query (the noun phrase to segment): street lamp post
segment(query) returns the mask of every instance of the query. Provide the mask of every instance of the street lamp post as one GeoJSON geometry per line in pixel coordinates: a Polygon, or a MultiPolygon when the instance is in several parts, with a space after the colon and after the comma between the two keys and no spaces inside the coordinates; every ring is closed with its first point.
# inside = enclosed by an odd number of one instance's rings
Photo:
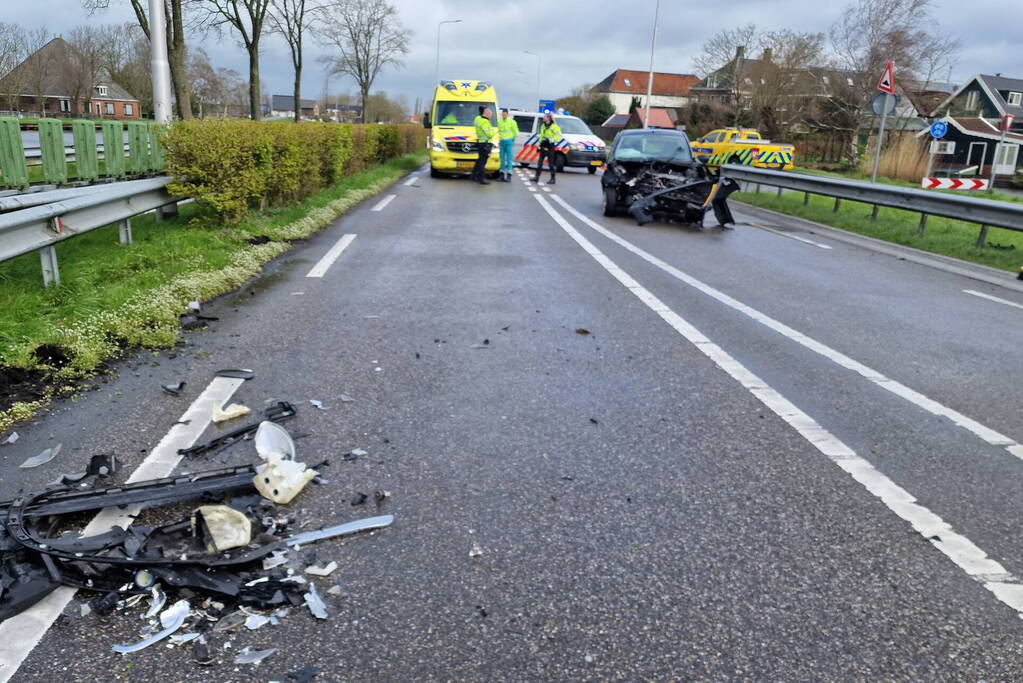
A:
{"type": "Polygon", "coordinates": [[[650,54],[650,64],[648,76],[648,82],[643,127],[648,129],[650,115],[652,91],[652,87],[654,75],[654,55],[658,29],[659,7],[660,1],[656,0],[655,13],[650,54]]]}
{"type": "Polygon", "coordinates": [[[151,44],[150,61],[152,78],[154,119],[158,123],[165,124],[171,122],[171,95],[169,65],[167,53],[166,30],[166,20],[163,0],[149,0],[149,9],[151,44]]]}
{"type": "Polygon", "coordinates": [[[540,85],[541,63],[541,56],[537,53],[528,50],[524,50],[523,53],[535,56],[537,59],[537,65],[536,88],[536,102],[539,109],[540,95],[540,85]]]}
{"type": "Polygon", "coordinates": [[[437,40],[436,53],[435,72],[434,87],[436,87],[439,82],[440,45],[440,30],[442,25],[450,23],[453,24],[462,22],[464,20],[458,19],[456,20],[444,20],[439,22],[437,26],[437,40]]]}

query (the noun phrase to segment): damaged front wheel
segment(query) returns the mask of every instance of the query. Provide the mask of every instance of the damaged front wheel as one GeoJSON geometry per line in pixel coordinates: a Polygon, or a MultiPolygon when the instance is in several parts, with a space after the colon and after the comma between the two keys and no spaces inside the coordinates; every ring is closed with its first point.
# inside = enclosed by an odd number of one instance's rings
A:
{"type": "Polygon", "coordinates": [[[617,197],[618,193],[616,189],[612,187],[603,187],[603,215],[607,217],[613,217],[617,215],[617,197]]]}

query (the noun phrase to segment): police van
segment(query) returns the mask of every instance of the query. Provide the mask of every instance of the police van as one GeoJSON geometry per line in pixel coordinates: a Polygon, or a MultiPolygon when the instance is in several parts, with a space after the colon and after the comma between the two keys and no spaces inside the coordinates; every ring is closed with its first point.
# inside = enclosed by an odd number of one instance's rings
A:
{"type": "MultiPolygon", "coordinates": [[[[561,128],[562,138],[555,145],[555,167],[559,172],[566,167],[585,167],[591,175],[605,162],[605,143],[590,130],[586,123],[579,118],[571,115],[554,114],[555,123],[561,128]]],[[[543,113],[511,110],[510,114],[518,124],[519,134],[515,139],[514,156],[515,162],[522,166],[534,165],[539,158],[539,132],[543,117],[543,113]]]]}

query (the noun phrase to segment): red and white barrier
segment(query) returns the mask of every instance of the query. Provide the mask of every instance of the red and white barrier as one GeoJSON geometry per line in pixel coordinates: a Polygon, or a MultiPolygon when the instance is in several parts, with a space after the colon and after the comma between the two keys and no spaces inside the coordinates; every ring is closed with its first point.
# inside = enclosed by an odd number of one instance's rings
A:
{"type": "Polygon", "coordinates": [[[963,178],[940,178],[926,177],[922,179],[922,187],[926,189],[942,189],[965,190],[975,191],[976,190],[987,190],[989,181],[987,179],[975,178],[961,179],[963,178]]]}

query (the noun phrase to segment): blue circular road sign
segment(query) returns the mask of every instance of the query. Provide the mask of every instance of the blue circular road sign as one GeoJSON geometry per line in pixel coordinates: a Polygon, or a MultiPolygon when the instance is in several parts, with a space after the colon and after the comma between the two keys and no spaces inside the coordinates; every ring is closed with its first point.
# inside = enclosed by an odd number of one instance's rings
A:
{"type": "Polygon", "coordinates": [[[941,139],[947,134],[948,126],[944,121],[936,121],[930,125],[930,133],[934,139],[941,139]]]}

